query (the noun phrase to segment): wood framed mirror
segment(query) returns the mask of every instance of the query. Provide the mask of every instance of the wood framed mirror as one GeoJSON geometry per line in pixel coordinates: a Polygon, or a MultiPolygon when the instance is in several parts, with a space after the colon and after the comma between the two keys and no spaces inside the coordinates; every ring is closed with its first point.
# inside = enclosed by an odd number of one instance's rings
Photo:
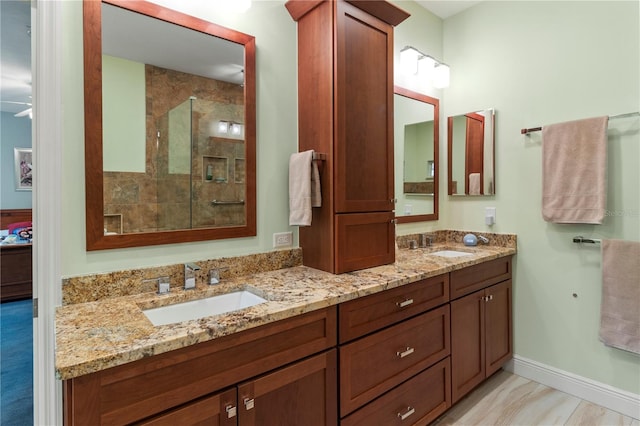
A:
{"type": "Polygon", "coordinates": [[[395,175],[395,191],[397,195],[396,214],[397,223],[407,223],[438,220],[438,191],[439,179],[438,175],[439,135],[439,100],[435,98],[398,86],[394,86],[394,138],[395,152],[397,157],[395,175]]]}
{"type": "Polygon", "coordinates": [[[255,37],[145,1],[85,0],[83,4],[85,131],[86,250],[96,250],[256,236],[256,92],[255,37]]]}
{"type": "Polygon", "coordinates": [[[495,195],[495,110],[491,108],[484,110],[476,111],[449,117],[447,121],[448,131],[448,195],[461,196],[490,196],[495,195]]]}

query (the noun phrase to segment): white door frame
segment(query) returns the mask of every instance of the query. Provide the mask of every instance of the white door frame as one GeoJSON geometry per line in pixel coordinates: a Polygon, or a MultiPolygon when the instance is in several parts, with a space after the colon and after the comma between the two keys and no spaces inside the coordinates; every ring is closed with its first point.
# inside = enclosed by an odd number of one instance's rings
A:
{"type": "Polygon", "coordinates": [[[61,71],[62,51],[61,46],[62,26],[61,17],[62,1],[32,0],[32,60],[33,106],[32,141],[34,161],[33,210],[34,229],[36,233],[33,245],[33,297],[39,301],[38,314],[33,323],[34,373],[34,425],[62,425],[62,384],[55,377],[55,307],[61,304],[61,199],[62,125],[61,71]]]}

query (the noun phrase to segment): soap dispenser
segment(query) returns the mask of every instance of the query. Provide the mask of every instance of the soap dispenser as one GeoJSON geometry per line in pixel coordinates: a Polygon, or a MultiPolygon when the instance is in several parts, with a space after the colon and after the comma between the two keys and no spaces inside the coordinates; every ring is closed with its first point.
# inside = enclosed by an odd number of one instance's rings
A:
{"type": "Polygon", "coordinates": [[[465,246],[476,246],[478,241],[476,236],[473,234],[466,234],[463,238],[463,242],[465,246]]]}

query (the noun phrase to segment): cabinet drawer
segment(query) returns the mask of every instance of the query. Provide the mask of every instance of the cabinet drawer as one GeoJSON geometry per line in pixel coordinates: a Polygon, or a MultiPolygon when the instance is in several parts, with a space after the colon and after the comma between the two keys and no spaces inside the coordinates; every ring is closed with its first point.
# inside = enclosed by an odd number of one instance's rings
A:
{"type": "Polygon", "coordinates": [[[185,403],[336,345],[337,327],[336,323],[337,309],[333,307],[302,315],[189,347],[150,357],[117,367],[65,381],[65,405],[72,408],[64,422],[68,425],[124,424],[139,420],[185,403]]]}
{"type": "Polygon", "coordinates": [[[450,312],[448,304],[406,321],[340,347],[340,412],[343,417],[450,354],[450,312]]]}
{"type": "Polygon", "coordinates": [[[339,306],[339,339],[341,343],[349,341],[398,322],[448,302],[449,298],[449,274],[443,274],[400,287],[344,303],[339,306]]]}
{"type": "Polygon", "coordinates": [[[411,424],[426,425],[434,420],[451,406],[450,395],[450,358],[448,357],[380,397],[364,407],[350,415],[341,421],[341,426],[387,426],[411,424]]]}
{"type": "Polygon", "coordinates": [[[372,213],[337,214],[335,218],[336,239],[336,254],[335,258],[336,274],[393,263],[395,259],[395,226],[392,222],[394,218],[394,212],[379,212],[372,213]]]}
{"type": "Polygon", "coordinates": [[[451,272],[450,275],[451,297],[452,300],[510,278],[512,273],[512,260],[510,256],[489,261],[479,264],[451,272]]]}

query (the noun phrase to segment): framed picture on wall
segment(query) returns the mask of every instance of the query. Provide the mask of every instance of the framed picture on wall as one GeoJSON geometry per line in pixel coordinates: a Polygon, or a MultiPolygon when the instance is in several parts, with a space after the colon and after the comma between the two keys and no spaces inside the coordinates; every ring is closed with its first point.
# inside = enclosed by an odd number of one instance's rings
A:
{"type": "Polygon", "coordinates": [[[32,190],[32,148],[14,148],[14,163],[16,182],[16,191],[28,191],[32,190]]]}

